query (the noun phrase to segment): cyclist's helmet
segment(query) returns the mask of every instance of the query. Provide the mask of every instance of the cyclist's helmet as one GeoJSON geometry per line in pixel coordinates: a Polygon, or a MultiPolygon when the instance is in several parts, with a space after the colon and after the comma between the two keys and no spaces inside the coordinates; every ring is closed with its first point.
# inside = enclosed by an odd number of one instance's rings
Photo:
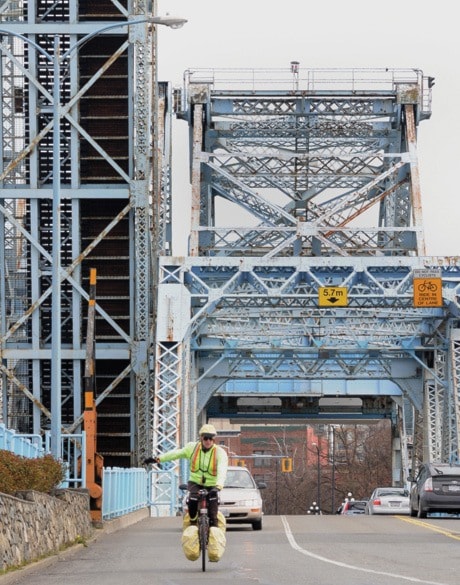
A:
{"type": "Polygon", "coordinates": [[[205,435],[211,435],[216,436],[217,432],[214,426],[210,424],[205,424],[200,428],[199,433],[200,436],[205,435]]]}

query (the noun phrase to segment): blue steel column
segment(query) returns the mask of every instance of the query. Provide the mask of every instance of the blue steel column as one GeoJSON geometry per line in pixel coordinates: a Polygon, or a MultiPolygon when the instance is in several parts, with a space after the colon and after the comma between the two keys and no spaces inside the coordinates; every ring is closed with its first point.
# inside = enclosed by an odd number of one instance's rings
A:
{"type": "MultiPolygon", "coordinates": [[[[135,161],[133,189],[131,194],[134,204],[134,239],[135,293],[134,315],[135,339],[133,349],[133,368],[136,378],[136,418],[137,440],[135,451],[137,455],[133,463],[141,461],[151,453],[152,430],[153,421],[151,415],[151,396],[154,390],[150,388],[149,355],[152,348],[151,331],[151,313],[152,293],[151,270],[152,242],[150,238],[151,228],[151,221],[157,221],[158,208],[150,201],[152,184],[152,146],[151,142],[152,112],[152,95],[149,89],[156,80],[152,52],[152,36],[148,24],[131,27],[130,34],[134,47],[134,59],[132,63],[132,78],[134,94],[134,143],[135,161]]],[[[147,9],[145,5],[141,13],[146,14],[147,9]]]]}
{"type": "Polygon", "coordinates": [[[460,463],[460,445],[459,441],[460,433],[460,329],[455,327],[455,322],[453,321],[449,336],[449,349],[447,353],[448,365],[448,387],[453,390],[448,392],[445,410],[444,409],[443,423],[445,430],[443,434],[443,459],[451,462],[460,463]]]}

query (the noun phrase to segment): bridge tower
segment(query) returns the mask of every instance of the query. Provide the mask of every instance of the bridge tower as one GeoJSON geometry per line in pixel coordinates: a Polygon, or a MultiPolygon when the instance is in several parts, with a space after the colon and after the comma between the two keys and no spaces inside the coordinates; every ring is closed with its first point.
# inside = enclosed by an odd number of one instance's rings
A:
{"type": "Polygon", "coordinates": [[[238,396],[279,396],[282,410],[291,418],[321,420],[321,396],[360,396],[364,412],[395,414],[395,436],[402,438],[401,460],[395,464],[396,480],[402,480],[407,461],[405,444],[414,441],[413,459],[458,459],[459,339],[458,319],[460,272],[458,258],[426,257],[417,151],[417,126],[430,117],[432,79],[416,69],[398,70],[306,70],[294,63],[285,70],[187,70],[184,87],[176,97],[178,117],[189,123],[190,135],[192,204],[189,255],[185,258],[160,258],[157,344],[154,443],[162,451],[195,437],[197,424],[211,414],[238,416],[238,396]],[[393,395],[390,412],[386,397],[393,395]]]}
{"type": "Polygon", "coordinates": [[[170,254],[169,151],[170,90],[168,84],[155,85],[155,27],[145,20],[152,16],[152,3],[141,0],[129,1],[93,0],[6,0],[0,8],[2,109],[1,132],[0,234],[3,244],[0,253],[0,329],[2,420],[20,432],[39,433],[52,427],[51,419],[59,414],[62,433],[77,432],[81,424],[87,307],[90,268],[97,270],[96,298],[95,361],[98,448],[106,466],[130,466],[145,455],[152,441],[153,384],[151,374],[155,304],[154,288],[157,253],[170,254]],[[60,273],[54,261],[53,231],[60,220],[60,273]],[[52,290],[60,288],[59,327],[53,328],[54,301],[52,290]],[[62,343],[52,346],[58,330],[62,343]],[[141,20],[140,24],[125,26],[126,21],[141,20]],[[56,79],[56,62],[59,58],[60,78],[56,79]],[[59,373],[53,381],[53,366],[57,364],[59,373]],[[60,209],[54,210],[58,188],[60,209]],[[59,399],[53,406],[53,392],[59,399]],[[58,117],[58,130],[52,128],[58,117]]]}

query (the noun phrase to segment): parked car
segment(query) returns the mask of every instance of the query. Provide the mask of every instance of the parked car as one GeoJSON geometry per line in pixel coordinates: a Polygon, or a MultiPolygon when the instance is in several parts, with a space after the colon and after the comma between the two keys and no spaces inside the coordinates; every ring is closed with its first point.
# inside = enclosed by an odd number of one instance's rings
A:
{"type": "Polygon", "coordinates": [[[425,518],[428,513],[443,513],[456,514],[460,513],[460,465],[453,465],[445,463],[425,463],[420,466],[415,476],[411,476],[407,479],[411,482],[410,497],[410,515],[425,518]]]}
{"type": "Polygon", "coordinates": [[[344,503],[341,509],[340,514],[345,515],[351,515],[364,514],[366,505],[368,500],[349,500],[344,503]]]}
{"type": "Polygon", "coordinates": [[[410,514],[409,496],[409,492],[407,489],[399,487],[378,487],[373,491],[365,509],[365,513],[370,515],[379,514],[410,514]]]}
{"type": "MultiPolygon", "coordinates": [[[[220,500],[219,511],[223,514],[226,519],[227,524],[251,524],[254,530],[262,530],[263,503],[260,490],[266,488],[266,484],[263,482],[256,483],[250,472],[247,468],[239,466],[229,466],[225,484],[220,493],[220,500]]],[[[183,513],[187,511],[186,501],[188,494],[186,494],[183,500],[183,513]]]]}

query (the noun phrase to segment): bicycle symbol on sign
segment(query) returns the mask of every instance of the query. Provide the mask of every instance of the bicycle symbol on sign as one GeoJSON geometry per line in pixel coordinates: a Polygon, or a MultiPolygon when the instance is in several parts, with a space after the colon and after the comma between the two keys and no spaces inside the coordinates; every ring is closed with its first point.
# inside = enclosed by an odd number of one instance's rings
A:
{"type": "Polygon", "coordinates": [[[426,292],[433,291],[431,292],[437,291],[437,284],[434,283],[428,280],[429,281],[425,281],[419,284],[417,288],[419,292],[426,292]]]}

